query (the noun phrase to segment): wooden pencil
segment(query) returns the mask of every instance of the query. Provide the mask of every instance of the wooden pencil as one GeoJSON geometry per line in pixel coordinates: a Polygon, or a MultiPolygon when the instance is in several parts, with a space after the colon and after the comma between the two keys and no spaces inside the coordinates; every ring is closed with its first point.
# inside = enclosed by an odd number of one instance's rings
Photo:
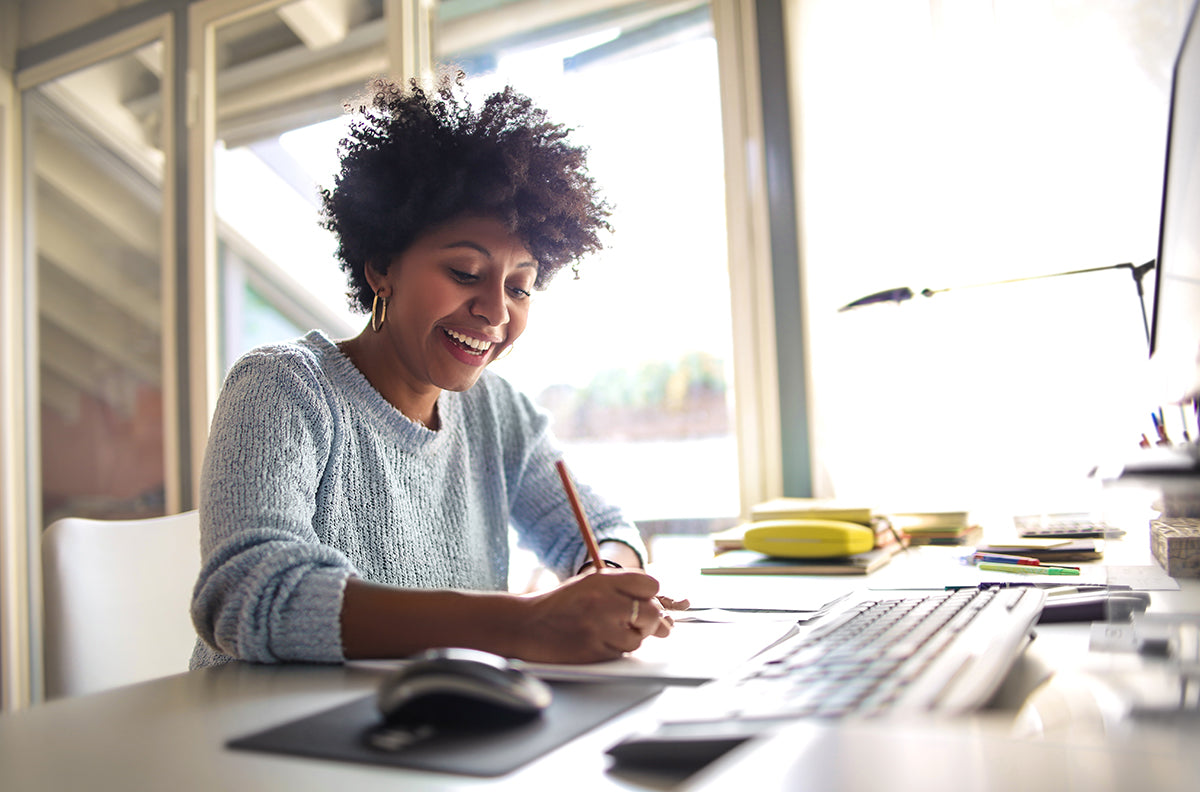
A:
{"type": "Polygon", "coordinates": [[[564,461],[560,459],[555,463],[577,522],[580,531],[588,550],[596,571],[600,572],[605,568],[605,564],[600,554],[599,548],[591,529],[577,492],[564,461]]]}

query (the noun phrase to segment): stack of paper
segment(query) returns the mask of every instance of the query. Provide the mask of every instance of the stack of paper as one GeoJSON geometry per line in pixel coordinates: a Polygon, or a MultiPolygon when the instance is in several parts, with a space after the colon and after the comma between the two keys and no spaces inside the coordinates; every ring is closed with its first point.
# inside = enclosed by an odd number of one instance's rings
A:
{"type": "Polygon", "coordinates": [[[980,527],[971,523],[968,512],[962,511],[945,511],[943,512],[897,512],[886,515],[892,524],[913,545],[960,545],[976,543],[981,538],[982,532],[980,527]]]}
{"type": "Polygon", "coordinates": [[[831,499],[815,498],[781,497],[765,501],[752,507],[749,522],[737,525],[725,531],[713,534],[714,548],[715,553],[744,549],[743,538],[745,531],[752,523],[773,520],[826,520],[861,524],[877,530],[877,545],[889,544],[894,540],[889,529],[881,542],[878,533],[887,527],[875,519],[871,509],[860,504],[845,503],[831,499]]]}

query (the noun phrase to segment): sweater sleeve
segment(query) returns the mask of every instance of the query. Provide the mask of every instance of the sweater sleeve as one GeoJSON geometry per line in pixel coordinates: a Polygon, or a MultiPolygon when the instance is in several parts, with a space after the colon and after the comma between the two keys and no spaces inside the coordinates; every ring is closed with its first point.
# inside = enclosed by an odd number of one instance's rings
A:
{"type": "Polygon", "coordinates": [[[316,493],[332,443],[333,415],[313,367],[298,352],[294,355],[252,355],[242,359],[228,375],[217,405],[202,470],[200,500],[202,567],[192,601],[192,619],[203,642],[216,651],[233,658],[257,662],[341,662],[340,610],[345,581],[355,570],[341,553],[321,543],[313,528],[316,493]]]}
{"type": "MultiPolygon", "coordinates": [[[[522,545],[532,550],[560,580],[574,575],[587,558],[587,550],[555,465],[565,455],[551,430],[549,416],[521,393],[509,390],[508,397],[513,401],[505,411],[512,430],[522,438],[505,449],[505,463],[511,516],[522,545]],[[520,453],[510,452],[513,447],[520,448],[520,453]]],[[[646,551],[638,529],[617,506],[610,503],[586,483],[573,476],[585,513],[597,541],[616,540],[629,545],[645,563],[646,551]]],[[[505,389],[512,388],[499,379],[505,389]]]]}

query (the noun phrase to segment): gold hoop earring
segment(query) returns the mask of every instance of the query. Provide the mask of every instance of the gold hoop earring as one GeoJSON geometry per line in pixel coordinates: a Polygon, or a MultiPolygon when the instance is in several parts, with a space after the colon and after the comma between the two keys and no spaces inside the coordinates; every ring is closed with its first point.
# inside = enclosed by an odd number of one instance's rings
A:
{"type": "Polygon", "coordinates": [[[509,344],[501,353],[494,358],[493,362],[497,362],[506,358],[511,355],[512,352],[515,347],[515,344],[509,344]]]}
{"type": "Polygon", "coordinates": [[[371,316],[371,328],[376,333],[380,332],[386,320],[387,298],[381,296],[380,292],[376,292],[372,303],[371,316]]]}

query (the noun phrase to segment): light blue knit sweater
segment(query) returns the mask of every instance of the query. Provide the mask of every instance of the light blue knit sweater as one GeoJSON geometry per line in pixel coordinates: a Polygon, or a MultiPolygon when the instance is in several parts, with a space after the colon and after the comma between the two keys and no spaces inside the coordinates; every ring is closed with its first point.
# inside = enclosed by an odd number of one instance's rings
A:
{"type": "MultiPolygon", "coordinates": [[[[553,463],[561,455],[549,430],[547,416],[501,378],[487,371],[467,393],[442,392],[438,404],[441,427],[435,433],[409,420],[389,404],[326,336],[315,330],[294,343],[263,347],[246,354],[229,372],[217,404],[202,470],[200,500],[202,568],[193,596],[192,617],[199,636],[191,667],[220,664],[234,658],[257,662],[342,662],[339,616],[345,583],[350,574],[384,584],[423,589],[506,590],[510,523],[527,546],[559,577],[570,576],[587,555],[553,463]]],[[[585,486],[578,487],[596,537],[624,540],[645,557],[636,528],[585,486]]]]}

